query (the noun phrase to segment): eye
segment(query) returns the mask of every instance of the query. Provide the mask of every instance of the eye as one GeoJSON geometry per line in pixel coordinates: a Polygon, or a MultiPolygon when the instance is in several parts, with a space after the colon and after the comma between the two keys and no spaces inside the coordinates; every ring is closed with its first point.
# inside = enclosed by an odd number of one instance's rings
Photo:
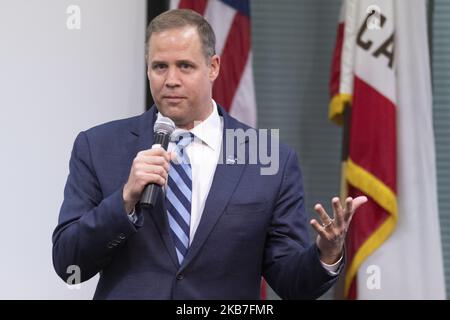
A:
{"type": "Polygon", "coordinates": [[[162,63],[157,63],[159,64],[154,64],[152,67],[152,69],[157,71],[166,69],[167,65],[166,65],[162,63]]]}
{"type": "Polygon", "coordinates": [[[181,62],[180,67],[183,71],[183,69],[187,70],[193,68],[193,66],[191,64],[187,63],[182,63],[181,62]]]}

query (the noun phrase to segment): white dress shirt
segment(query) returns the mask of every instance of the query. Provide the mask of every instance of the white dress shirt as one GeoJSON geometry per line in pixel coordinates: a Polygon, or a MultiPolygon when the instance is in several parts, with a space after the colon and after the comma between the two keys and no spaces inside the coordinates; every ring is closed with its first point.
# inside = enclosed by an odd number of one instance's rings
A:
{"type": "MultiPolygon", "coordinates": [[[[189,240],[191,245],[201,219],[206,200],[212,183],[216,168],[219,159],[222,142],[223,128],[223,119],[218,113],[216,102],[212,100],[211,109],[211,113],[205,120],[195,124],[194,128],[189,131],[195,136],[193,140],[185,149],[186,153],[189,158],[192,170],[192,190],[191,211],[190,234],[189,240]]],[[[321,262],[323,266],[331,275],[335,275],[342,261],[342,257],[337,263],[330,265],[321,262]]],[[[172,135],[173,137],[187,131],[183,129],[176,128],[172,135]]],[[[173,151],[176,146],[176,142],[169,142],[168,151],[173,151]]],[[[162,116],[159,112],[158,118],[162,116]]]]}

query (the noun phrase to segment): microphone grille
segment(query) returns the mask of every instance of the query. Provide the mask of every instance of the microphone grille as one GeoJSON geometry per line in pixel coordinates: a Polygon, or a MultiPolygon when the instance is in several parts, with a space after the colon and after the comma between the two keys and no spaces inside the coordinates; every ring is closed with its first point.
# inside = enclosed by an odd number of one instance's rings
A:
{"type": "Polygon", "coordinates": [[[170,118],[162,116],[157,119],[154,125],[154,132],[160,132],[166,134],[171,135],[174,130],[175,130],[175,125],[173,121],[170,118]]]}

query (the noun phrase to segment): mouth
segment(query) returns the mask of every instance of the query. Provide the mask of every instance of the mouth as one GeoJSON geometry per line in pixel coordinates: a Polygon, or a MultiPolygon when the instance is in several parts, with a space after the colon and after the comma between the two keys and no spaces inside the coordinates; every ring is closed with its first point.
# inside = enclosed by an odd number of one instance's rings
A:
{"type": "Polygon", "coordinates": [[[185,97],[179,96],[175,96],[169,95],[171,96],[163,96],[163,99],[169,102],[170,103],[178,103],[182,101],[182,100],[186,98],[185,97]]]}

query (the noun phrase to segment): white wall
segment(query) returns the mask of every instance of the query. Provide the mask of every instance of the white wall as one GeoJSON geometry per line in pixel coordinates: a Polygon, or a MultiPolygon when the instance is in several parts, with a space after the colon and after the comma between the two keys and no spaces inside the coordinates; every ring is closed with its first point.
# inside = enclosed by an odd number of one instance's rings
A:
{"type": "Polygon", "coordinates": [[[141,113],[144,109],[145,81],[144,47],[146,10],[145,0],[124,1],[120,0],[0,0],[0,204],[1,208],[0,237],[0,299],[91,299],[98,278],[82,284],[80,290],[69,290],[53,271],[51,236],[56,225],[68,171],[68,162],[74,138],[78,132],[100,123],[141,113]],[[68,30],[66,23],[70,15],[65,12],[69,5],[78,5],[81,11],[81,30],[68,30]]]}

